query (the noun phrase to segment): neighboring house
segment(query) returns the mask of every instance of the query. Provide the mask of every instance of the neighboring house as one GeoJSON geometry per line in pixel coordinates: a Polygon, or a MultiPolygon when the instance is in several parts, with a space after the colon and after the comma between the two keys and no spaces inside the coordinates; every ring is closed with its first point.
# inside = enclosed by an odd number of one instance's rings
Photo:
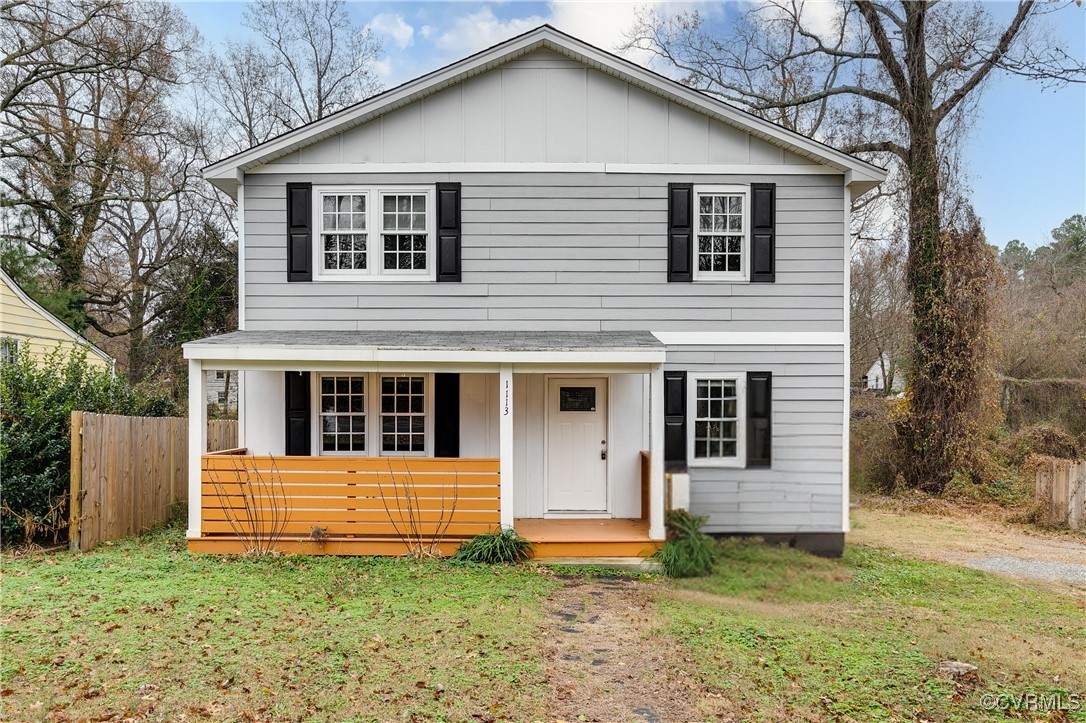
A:
{"type": "Polygon", "coordinates": [[[220,369],[207,372],[206,381],[206,399],[209,404],[219,405],[223,410],[237,410],[238,398],[238,372],[220,369]]]}
{"type": "Polygon", "coordinates": [[[185,344],[191,372],[189,549],[207,552],[240,550],[228,521],[231,502],[214,489],[241,461],[201,456],[203,370],[241,369],[240,438],[255,479],[283,479],[283,494],[296,497],[281,546],[289,551],[364,554],[401,551],[384,508],[403,509],[391,477],[421,485],[425,520],[438,520],[456,481],[458,501],[447,536],[454,540],[500,524],[536,541],[538,555],[647,555],[663,538],[668,486],[702,516],[710,533],[757,534],[828,552],[840,551],[847,526],[849,201],[884,181],[886,171],[780,127],[544,26],[205,168],[205,179],[237,199],[241,218],[239,331],[185,344]]]}
{"type": "Polygon", "coordinates": [[[43,358],[58,348],[68,352],[80,347],[87,349],[87,363],[112,370],[115,366],[114,359],[68,326],[33,300],[4,272],[0,270],[0,348],[3,362],[12,362],[21,354],[28,354],[37,358],[43,358]]]}
{"type": "Polygon", "coordinates": [[[883,353],[880,358],[874,362],[863,377],[864,389],[885,394],[897,394],[904,390],[903,374],[900,368],[894,364],[888,354],[883,353]],[[888,375],[892,376],[891,385],[887,386],[886,379],[888,375]]]}

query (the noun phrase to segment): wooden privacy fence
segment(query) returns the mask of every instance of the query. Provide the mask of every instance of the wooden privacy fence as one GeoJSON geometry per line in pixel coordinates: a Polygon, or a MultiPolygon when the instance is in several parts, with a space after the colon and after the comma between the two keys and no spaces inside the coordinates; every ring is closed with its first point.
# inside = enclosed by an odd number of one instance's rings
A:
{"type": "MultiPolygon", "coordinates": [[[[71,467],[69,544],[72,550],[88,550],[103,541],[117,539],[144,531],[168,520],[172,506],[187,497],[187,460],[188,422],[186,418],[168,417],[158,418],[95,414],[76,411],[72,413],[71,438],[71,467]]],[[[237,445],[237,422],[233,420],[214,420],[208,423],[208,448],[216,450],[237,445]]]]}
{"type": "Polygon", "coordinates": [[[500,480],[498,459],[447,458],[275,457],[237,454],[245,450],[230,450],[234,453],[210,454],[203,457],[202,484],[202,543],[194,548],[204,552],[235,552],[241,537],[275,535],[284,542],[280,549],[295,552],[380,554],[410,526],[429,536],[442,531],[449,540],[459,540],[500,527],[500,480]]]}
{"type": "Polygon", "coordinates": [[[1048,457],[1034,457],[1036,468],[1036,500],[1046,505],[1047,521],[1051,524],[1068,527],[1072,529],[1080,529],[1086,519],[1086,461],[1078,461],[1048,457]]]}

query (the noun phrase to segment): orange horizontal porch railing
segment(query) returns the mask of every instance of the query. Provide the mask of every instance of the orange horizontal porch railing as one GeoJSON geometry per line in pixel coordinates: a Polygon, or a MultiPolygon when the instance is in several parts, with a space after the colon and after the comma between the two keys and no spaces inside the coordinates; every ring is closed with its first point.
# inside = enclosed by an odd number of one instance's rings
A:
{"type": "Polygon", "coordinates": [[[399,537],[406,532],[442,536],[453,550],[463,539],[500,526],[500,480],[498,459],[343,457],[276,457],[247,455],[244,450],[229,450],[202,456],[202,524],[200,540],[190,542],[190,550],[206,552],[232,552],[241,547],[240,535],[278,535],[282,551],[333,554],[398,554],[404,550],[399,537]]]}

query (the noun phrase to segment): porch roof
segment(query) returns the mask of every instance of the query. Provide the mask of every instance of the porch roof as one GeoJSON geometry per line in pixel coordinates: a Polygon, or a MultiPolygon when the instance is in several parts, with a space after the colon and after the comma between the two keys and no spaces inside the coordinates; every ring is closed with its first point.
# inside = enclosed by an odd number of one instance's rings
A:
{"type": "Polygon", "coordinates": [[[663,363],[666,346],[648,331],[619,331],[597,332],[563,331],[324,331],[291,330],[287,331],[236,331],[183,344],[185,359],[214,361],[351,362],[494,362],[663,363]]]}

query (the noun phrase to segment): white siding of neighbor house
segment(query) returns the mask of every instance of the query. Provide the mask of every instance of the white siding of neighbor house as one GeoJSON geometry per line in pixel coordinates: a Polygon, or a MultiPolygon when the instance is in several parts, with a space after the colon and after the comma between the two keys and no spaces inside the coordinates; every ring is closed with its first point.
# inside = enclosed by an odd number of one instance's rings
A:
{"type": "Polygon", "coordinates": [[[573,163],[577,162],[814,165],[813,161],[780,148],[740,130],[548,50],[540,50],[275,161],[276,165],[292,164],[452,162],[573,163]]]}
{"type": "Polygon", "coordinates": [[[407,322],[420,329],[532,330],[843,331],[844,288],[843,179],[838,175],[729,175],[562,173],[311,174],[250,174],[245,181],[245,317],[248,330],[292,329],[365,330],[402,328],[407,322]],[[325,184],[430,184],[448,179],[463,182],[462,283],[400,282],[286,282],[285,187],[290,180],[325,184]],[[667,182],[777,183],[777,274],[775,283],[667,283],[667,182]]]}
{"type": "Polygon", "coordinates": [[[734,469],[690,467],[692,512],[710,515],[705,531],[751,533],[842,531],[844,388],[844,349],[840,346],[694,346],[669,348],[665,368],[688,371],[688,384],[697,371],[772,371],[772,464],[770,468],[734,469]]]}

